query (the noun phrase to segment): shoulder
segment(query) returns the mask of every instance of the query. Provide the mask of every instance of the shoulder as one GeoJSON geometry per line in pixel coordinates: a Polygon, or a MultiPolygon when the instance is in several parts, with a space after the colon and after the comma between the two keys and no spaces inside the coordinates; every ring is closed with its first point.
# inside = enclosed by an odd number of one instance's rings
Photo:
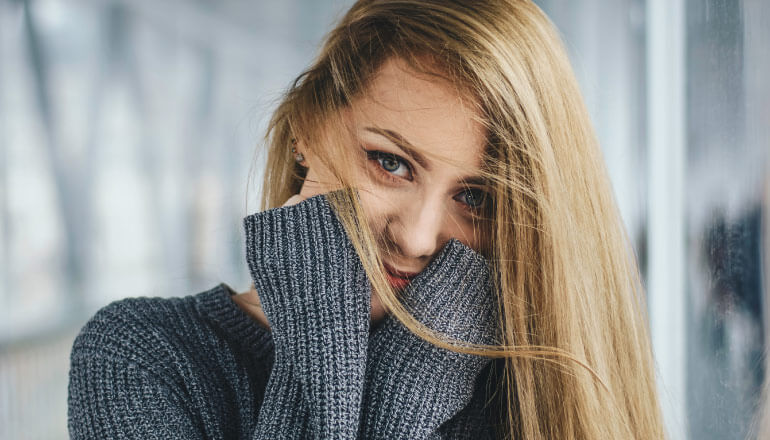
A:
{"type": "Polygon", "coordinates": [[[206,306],[209,302],[224,303],[228,296],[221,285],[207,291],[183,297],[135,297],[114,301],[99,309],[84,325],[75,339],[70,356],[68,395],[68,421],[70,436],[74,438],[205,438],[203,429],[224,430],[226,426],[214,418],[203,419],[214,408],[225,408],[228,402],[221,390],[227,388],[210,363],[226,358],[227,344],[216,338],[216,331],[206,306]]]}
{"type": "Polygon", "coordinates": [[[204,341],[206,334],[212,332],[205,313],[201,311],[200,302],[209,296],[216,294],[215,289],[221,289],[221,285],[207,291],[183,297],[133,297],[114,301],[99,309],[83,326],[74,341],[71,354],[71,361],[76,361],[78,357],[100,357],[133,364],[140,367],[157,366],[160,360],[167,361],[177,356],[194,341],[204,341]]]}
{"type": "Polygon", "coordinates": [[[81,329],[74,341],[70,357],[73,368],[79,360],[98,358],[113,363],[129,363],[133,366],[167,376],[171,374],[187,376],[191,371],[212,372],[222,372],[224,367],[242,363],[262,374],[265,367],[270,365],[273,347],[270,333],[236,305],[232,298],[235,293],[227,284],[222,283],[210,289],[196,294],[181,297],[133,297],[114,301],[98,310],[81,329]]]}

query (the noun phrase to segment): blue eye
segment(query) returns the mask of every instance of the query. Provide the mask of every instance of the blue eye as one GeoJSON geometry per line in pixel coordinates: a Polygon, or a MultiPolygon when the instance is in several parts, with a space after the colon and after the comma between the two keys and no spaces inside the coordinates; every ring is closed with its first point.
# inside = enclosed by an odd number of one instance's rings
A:
{"type": "Polygon", "coordinates": [[[395,172],[398,168],[401,165],[399,161],[393,157],[384,156],[381,163],[383,166],[383,168],[390,172],[395,172]]]}
{"type": "Polygon", "coordinates": [[[385,177],[390,180],[395,180],[404,179],[410,181],[412,180],[411,173],[412,175],[411,168],[408,162],[399,156],[391,153],[373,150],[365,150],[369,160],[378,162],[378,171],[385,177]],[[400,167],[404,170],[399,171],[400,167]]]}
{"type": "MultiPolygon", "coordinates": [[[[396,154],[375,150],[367,150],[362,148],[365,152],[368,160],[376,163],[376,172],[384,179],[395,184],[404,183],[404,180],[408,181],[412,181],[412,168],[409,162],[396,154]]],[[[485,208],[488,196],[487,192],[479,188],[466,188],[454,198],[462,203],[465,210],[475,214],[480,212],[485,208]]]]}
{"type": "Polygon", "coordinates": [[[481,210],[484,206],[486,202],[487,196],[486,192],[478,188],[469,188],[460,193],[460,197],[461,195],[465,200],[461,202],[467,205],[468,209],[476,211],[481,210]]]}

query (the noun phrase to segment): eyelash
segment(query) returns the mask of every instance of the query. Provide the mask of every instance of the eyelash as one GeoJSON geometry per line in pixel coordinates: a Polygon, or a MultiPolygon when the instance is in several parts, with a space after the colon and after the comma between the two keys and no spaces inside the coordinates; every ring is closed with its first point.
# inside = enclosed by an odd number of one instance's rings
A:
{"type": "MultiPolygon", "coordinates": [[[[364,150],[367,155],[367,159],[373,161],[377,162],[377,170],[379,174],[388,180],[393,183],[399,183],[402,178],[396,177],[390,172],[384,169],[380,162],[380,160],[384,158],[398,161],[402,166],[406,167],[411,177],[413,170],[409,162],[400,156],[395,154],[376,150],[364,150]]],[[[478,206],[474,206],[460,202],[463,204],[463,208],[473,214],[479,214],[486,205],[487,192],[479,190],[482,194],[481,198],[481,202],[478,206]]],[[[410,181],[412,179],[406,179],[410,181]]]]}

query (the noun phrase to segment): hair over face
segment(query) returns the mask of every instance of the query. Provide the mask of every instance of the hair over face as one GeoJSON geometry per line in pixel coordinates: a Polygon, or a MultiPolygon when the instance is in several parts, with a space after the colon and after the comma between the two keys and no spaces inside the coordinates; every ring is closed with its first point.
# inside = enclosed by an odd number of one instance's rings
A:
{"type": "Polygon", "coordinates": [[[326,37],[322,49],[310,67],[294,80],[271,118],[266,136],[266,167],[263,184],[262,209],[277,207],[300,190],[306,170],[295,162],[290,150],[291,138],[301,138],[309,151],[333,172],[333,183],[348,196],[332,200],[384,305],[411,330],[432,343],[452,350],[496,357],[494,383],[499,437],[528,439],[664,438],[664,429],[657,396],[645,301],[636,259],[617,208],[600,149],[567,56],[555,28],[542,11],[530,1],[365,0],[356,2],[326,37]],[[343,164],[356,164],[349,147],[355,140],[342,111],[352,111],[381,65],[391,57],[401,57],[414,71],[448,82],[478,110],[479,121],[488,131],[482,167],[491,197],[484,255],[489,259],[499,306],[500,347],[479,347],[446,340],[414,320],[401,305],[381,270],[375,240],[353,192],[354,172],[343,164]]]}

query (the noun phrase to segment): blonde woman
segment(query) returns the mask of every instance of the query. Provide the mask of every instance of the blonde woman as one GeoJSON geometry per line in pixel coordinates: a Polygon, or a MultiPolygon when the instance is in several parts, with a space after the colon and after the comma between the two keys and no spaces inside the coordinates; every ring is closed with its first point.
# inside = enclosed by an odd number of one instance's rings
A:
{"type": "Polygon", "coordinates": [[[246,257],[254,283],[248,292],[237,293],[223,283],[205,292],[181,298],[129,298],[105,306],[85,326],[73,345],[68,422],[72,438],[373,438],[664,439],[641,284],[635,259],[616,207],[599,147],[562,44],[547,17],[531,1],[356,1],[329,35],[313,65],[298,77],[274,113],[266,135],[267,155],[262,211],[245,217],[246,257]]]}

